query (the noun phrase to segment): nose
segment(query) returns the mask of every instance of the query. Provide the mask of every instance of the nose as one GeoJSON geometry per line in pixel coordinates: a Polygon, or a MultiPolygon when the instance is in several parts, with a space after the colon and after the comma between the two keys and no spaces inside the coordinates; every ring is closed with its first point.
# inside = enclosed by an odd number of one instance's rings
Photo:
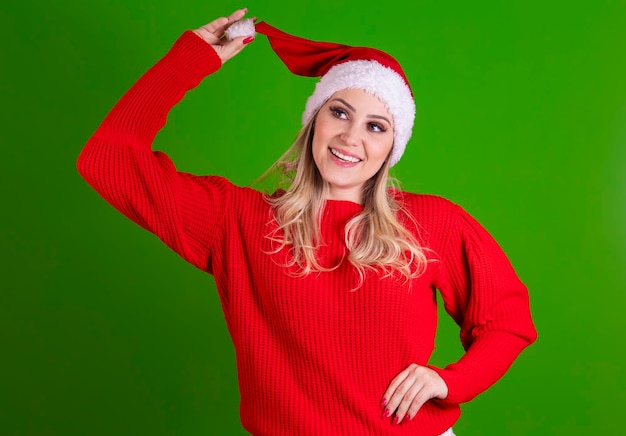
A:
{"type": "Polygon", "coordinates": [[[362,140],[360,134],[360,132],[356,123],[350,123],[342,133],[340,137],[341,137],[342,142],[348,146],[356,146],[360,145],[362,140]]]}

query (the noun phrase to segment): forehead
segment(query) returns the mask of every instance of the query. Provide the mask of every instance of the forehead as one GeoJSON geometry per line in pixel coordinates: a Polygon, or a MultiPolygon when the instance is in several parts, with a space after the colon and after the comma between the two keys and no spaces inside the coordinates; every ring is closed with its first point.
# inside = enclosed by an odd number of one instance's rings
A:
{"type": "Polygon", "coordinates": [[[336,92],[329,98],[329,102],[335,99],[342,99],[355,108],[357,112],[363,111],[368,114],[392,117],[385,103],[384,103],[375,95],[364,90],[360,89],[347,88],[336,92]]]}

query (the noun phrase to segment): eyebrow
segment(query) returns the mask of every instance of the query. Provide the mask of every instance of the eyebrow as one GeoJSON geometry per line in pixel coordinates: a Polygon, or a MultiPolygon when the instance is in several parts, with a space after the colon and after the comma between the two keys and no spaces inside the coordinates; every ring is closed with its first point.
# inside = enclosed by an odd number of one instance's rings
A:
{"type": "MultiPolygon", "coordinates": [[[[352,111],[356,113],[357,112],[355,108],[347,102],[344,100],[340,98],[335,98],[330,101],[338,101],[342,103],[346,106],[352,111]]],[[[373,118],[383,119],[384,120],[391,125],[393,125],[388,118],[380,115],[369,114],[366,116],[373,118]]]]}

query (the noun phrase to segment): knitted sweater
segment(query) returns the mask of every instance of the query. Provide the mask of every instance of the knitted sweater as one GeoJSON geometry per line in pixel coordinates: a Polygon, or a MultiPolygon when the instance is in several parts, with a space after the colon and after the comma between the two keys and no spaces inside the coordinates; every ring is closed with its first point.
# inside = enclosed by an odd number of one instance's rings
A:
{"type": "Polygon", "coordinates": [[[335,270],[297,278],[284,266],[289,254],[287,249],[271,255],[272,243],[266,236],[275,228],[270,207],[260,192],[236,186],[220,176],[196,176],[178,171],[165,153],[150,150],[155,134],[164,126],[168,112],[191,89],[222,65],[215,51],[192,32],[184,32],[169,52],[131,87],[111,111],[83,149],[78,160],[78,171],[96,191],[124,215],[153,233],[188,262],[214,276],[236,355],[241,398],[240,413],[243,426],[254,435],[437,435],[450,428],[460,415],[459,403],[468,401],[497,381],[536,334],[530,315],[528,293],[494,239],[460,207],[440,197],[400,193],[404,206],[420,225],[406,224],[429,250],[431,260],[424,274],[409,284],[369,271],[361,288],[353,290],[358,276],[345,259],[344,226],[362,207],[349,201],[326,201],[321,227],[324,244],[318,252],[322,265],[341,265],[335,270]],[[436,370],[450,389],[446,400],[429,400],[412,420],[397,426],[381,418],[380,400],[391,380],[411,363],[427,365],[432,352],[437,322],[436,289],[441,293],[447,311],[460,327],[461,340],[466,352],[459,361],[436,370]]]}

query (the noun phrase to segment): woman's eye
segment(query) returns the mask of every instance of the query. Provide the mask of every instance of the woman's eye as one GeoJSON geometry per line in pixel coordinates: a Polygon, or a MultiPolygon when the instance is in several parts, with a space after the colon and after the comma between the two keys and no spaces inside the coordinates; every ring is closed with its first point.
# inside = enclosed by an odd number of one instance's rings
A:
{"type": "Polygon", "coordinates": [[[375,123],[368,123],[368,126],[371,131],[376,132],[385,132],[386,130],[381,124],[375,123]]]}
{"type": "Polygon", "coordinates": [[[347,112],[342,109],[334,107],[330,107],[330,110],[331,112],[336,118],[345,119],[347,118],[347,112]]]}

